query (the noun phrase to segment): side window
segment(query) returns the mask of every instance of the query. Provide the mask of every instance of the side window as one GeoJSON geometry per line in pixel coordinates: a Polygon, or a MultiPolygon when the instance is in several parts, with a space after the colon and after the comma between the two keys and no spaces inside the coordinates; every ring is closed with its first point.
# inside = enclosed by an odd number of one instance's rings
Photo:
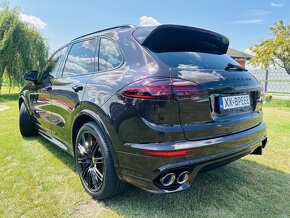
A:
{"type": "Polygon", "coordinates": [[[106,38],[101,38],[99,52],[99,71],[101,71],[113,69],[119,66],[122,62],[122,56],[114,43],[110,40],[106,38]]]}
{"type": "Polygon", "coordinates": [[[72,46],[66,61],[63,73],[63,77],[73,76],[83,74],[93,73],[94,71],[94,60],[95,56],[96,40],[94,39],[84,41],[75,43],[72,46]]]}
{"type": "Polygon", "coordinates": [[[61,49],[54,53],[47,63],[42,73],[41,78],[43,80],[49,79],[50,80],[57,77],[58,71],[61,64],[63,62],[65,53],[66,53],[67,47],[65,47],[61,49]]]}

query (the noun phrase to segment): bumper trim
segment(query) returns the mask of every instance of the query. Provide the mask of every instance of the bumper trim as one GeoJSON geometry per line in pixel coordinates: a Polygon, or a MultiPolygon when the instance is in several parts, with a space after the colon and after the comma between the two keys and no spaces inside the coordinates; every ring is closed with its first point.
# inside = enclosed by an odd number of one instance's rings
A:
{"type": "Polygon", "coordinates": [[[168,193],[180,191],[187,189],[190,187],[198,172],[203,171],[223,165],[238,159],[249,154],[258,147],[265,147],[267,139],[266,132],[266,126],[263,122],[255,127],[232,135],[198,141],[191,141],[185,140],[174,142],[139,144],[131,144],[130,147],[124,145],[124,149],[117,152],[119,160],[120,178],[138,187],[151,192],[158,193],[168,193]],[[190,173],[189,180],[178,187],[175,188],[175,184],[167,189],[156,185],[156,180],[164,174],[172,172],[179,174],[179,170],[184,168],[187,168],[190,173]],[[156,151],[172,151],[181,150],[184,149],[191,149],[195,152],[191,154],[182,156],[164,157],[147,156],[143,152],[147,150],[156,151]]]}
{"type": "MultiPolygon", "coordinates": [[[[261,137],[254,141],[250,143],[244,145],[240,147],[227,151],[213,155],[209,156],[202,157],[187,161],[179,162],[175,166],[176,168],[181,167],[185,165],[194,165],[206,162],[210,162],[216,160],[218,161],[222,159],[232,155],[235,156],[235,154],[240,153],[242,153],[246,151],[249,151],[249,153],[257,147],[262,145],[261,141],[262,141],[266,139],[265,135],[264,137],[261,137]]],[[[172,168],[172,165],[170,164],[166,165],[165,165],[159,168],[159,171],[162,172],[172,168]]]]}
{"type": "MultiPolygon", "coordinates": [[[[247,155],[251,153],[251,151],[262,145],[259,143],[257,143],[253,145],[235,153],[216,158],[212,159],[210,159],[197,163],[189,163],[189,161],[181,166],[174,165],[173,169],[171,165],[171,169],[164,169],[163,173],[164,172],[169,171],[174,169],[175,168],[183,167],[187,167],[192,168],[189,178],[185,183],[181,185],[176,189],[172,190],[163,189],[151,189],[141,188],[144,190],[152,193],[159,194],[171,193],[178,192],[186,190],[190,188],[197,175],[201,172],[206,171],[205,168],[209,166],[214,166],[214,164],[224,163],[220,165],[217,166],[221,166],[230,163],[247,155]]],[[[263,141],[267,140],[266,136],[263,141]]],[[[211,167],[214,168],[216,167],[211,167]]],[[[143,178],[138,178],[141,179],[143,178]]]]}
{"type": "Polygon", "coordinates": [[[250,134],[254,134],[261,131],[266,128],[266,124],[263,122],[258,125],[247,130],[237,133],[225,136],[214,138],[202,140],[198,140],[192,141],[184,140],[172,142],[157,143],[139,144],[129,143],[123,144],[126,146],[124,147],[141,150],[158,151],[159,151],[181,150],[195,148],[199,148],[216,144],[222,143],[226,141],[232,141],[241,138],[245,136],[245,132],[246,132],[248,136],[250,134]]]}

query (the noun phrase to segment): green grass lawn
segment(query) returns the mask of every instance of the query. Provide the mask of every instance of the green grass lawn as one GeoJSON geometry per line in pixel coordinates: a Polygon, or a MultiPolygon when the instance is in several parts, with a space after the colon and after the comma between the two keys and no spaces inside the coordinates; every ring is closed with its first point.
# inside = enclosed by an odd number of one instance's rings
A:
{"type": "Polygon", "coordinates": [[[112,216],[137,217],[207,217],[211,216],[218,217],[290,217],[290,103],[285,101],[274,101],[264,106],[264,116],[268,126],[269,142],[262,156],[248,156],[224,167],[201,174],[197,178],[189,191],[165,195],[154,195],[133,187],[121,196],[101,202],[93,201],[84,191],[75,170],[74,159],[70,156],[41,137],[22,138],[18,129],[18,117],[17,94],[1,95],[0,102],[7,104],[11,108],[0,113],[0,217],[49,217],[54,216],[58,217],[79,216],[91,217],[98,216],[105,217],[112,216]]]}

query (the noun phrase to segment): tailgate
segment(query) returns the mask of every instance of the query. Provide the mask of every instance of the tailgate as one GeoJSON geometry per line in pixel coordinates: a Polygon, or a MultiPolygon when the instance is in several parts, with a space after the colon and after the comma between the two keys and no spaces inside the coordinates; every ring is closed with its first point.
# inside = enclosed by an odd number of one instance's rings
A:
{"type": "Polygon", "coordinates": [[[236,133],[253,127],[262,122],[262,115],[260,93],[260,85],[250,73],[246,72],[209,71],[177,70],[171,74],[184,79],[198,83],[203,92],[203,96],[199,99],[195,99],[179,100],[180,122],[186,138],[190,140],[194,140],[202,138],[209,138],[236,133]]]}

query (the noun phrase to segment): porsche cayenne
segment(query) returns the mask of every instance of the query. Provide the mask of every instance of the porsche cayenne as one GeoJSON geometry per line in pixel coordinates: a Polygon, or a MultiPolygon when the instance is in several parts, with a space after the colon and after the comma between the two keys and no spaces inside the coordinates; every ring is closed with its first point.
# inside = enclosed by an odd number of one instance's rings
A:
{"type": "Polygon", "coordinates": [[[31,136],[39,134],[70,154],[75,157],[77,170],[85,190],[95,199],[103,199],[111,197],[123,191],[131,184],[154,193],[170,193],[188,189],[199,172],[229,163],[248,154],[261,154],[267,142],[266,127],[262,117],[262,97],[260,84],[248,71],[227,55],[229,41],[225,36],[206,30],[192,27],[176,25],[163,25],[151,27],[140,27],[125,25],[99,31],[76,38],[56,51],[51,57],[42,72],[30,71],[25,74],[24,78],[29,81],[20,93],[19,101],[20,117],[20,131],[23,136],[31,136]]]}

